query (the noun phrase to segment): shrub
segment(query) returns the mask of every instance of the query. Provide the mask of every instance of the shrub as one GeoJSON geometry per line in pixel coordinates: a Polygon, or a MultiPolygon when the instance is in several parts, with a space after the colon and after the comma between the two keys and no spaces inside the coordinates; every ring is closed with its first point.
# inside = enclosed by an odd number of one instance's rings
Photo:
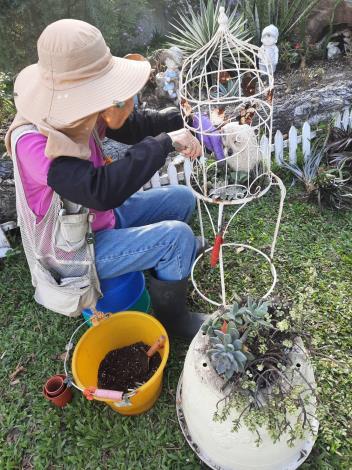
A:
{"type": "Polygon", "coordinates": [[[15,113],[15,107],[13,102],[11,93],[12,87],[12,81],[10,76],[4,72],[0,72],[0,126],[6,123],[15,113]]]}

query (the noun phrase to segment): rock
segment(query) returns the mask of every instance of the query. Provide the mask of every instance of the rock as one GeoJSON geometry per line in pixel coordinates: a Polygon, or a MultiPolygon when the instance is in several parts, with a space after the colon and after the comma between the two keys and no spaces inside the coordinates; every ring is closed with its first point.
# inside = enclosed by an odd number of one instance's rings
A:
{"type": "Polygon", "coordinates": [[[327,33],[330,26],[331,18],[333,18],[333,22],[332,26],[337,25],[352,26],[352,0],[345,0],[340,3],[335,10],[336,0],[320,0],[315,8],[311,12],[307,25],[307,31],[313,43],[321,39],[323,35],[327,33]]]}
{"type": "Polygon", "coordinates": [[[291,125],[301,127],[306,120],[313,125],[321,122],[330,120],[334,112],[343,111],[345,107],[350,107],[352,103],[352,64],[342,60],[335,62],[330,68],[330,63],[323,62],[320,67],[309,68],[304,72],[298,70],[293,72],[294,80],[290,85],[291,90],[287,90],[287,84],[291,77],[280,75],[275,88],[274,99],[273,124],[274,132],[278,129],[284,133],[288,131],[291,125]],[[320,75],[320,81],[316,80],[316,74],[320,75]],[[296,83],[302,83],[299,91],[296,83]],[[308,74],[311,76],[307,78],[304,73],[308,74]]]}

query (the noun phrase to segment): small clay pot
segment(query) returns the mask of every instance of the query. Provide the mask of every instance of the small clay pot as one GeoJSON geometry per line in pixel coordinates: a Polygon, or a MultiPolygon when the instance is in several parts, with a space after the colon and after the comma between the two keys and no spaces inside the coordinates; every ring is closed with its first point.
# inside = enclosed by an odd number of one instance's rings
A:
{"type": "Polygon", "coordinates": [[[46,399],[50,401],[56,406],[63,407],[71,401],[73,397],[71,389],[67,385],[64,380],[65,380],[66,376],[62,374],[53,376],[48,379],[43,388],[43,393],[46,399]]]}
{"type": "Polygon", "coordinates": [[[65,387],[64,378],[66,376],[59,375],[55,375],[48,379],[44,386],[45,392],[45,394],[49,397],[55,397],[61,394],[65,387]]]}

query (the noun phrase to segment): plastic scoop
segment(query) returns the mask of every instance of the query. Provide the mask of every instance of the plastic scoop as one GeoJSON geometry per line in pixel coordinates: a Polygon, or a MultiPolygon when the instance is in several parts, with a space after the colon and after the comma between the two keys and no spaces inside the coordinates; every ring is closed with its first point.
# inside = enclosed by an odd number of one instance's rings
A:
{"type": "Polygon", "coordinates": [[[146,353],[146,363],[145,368],[146,366],[146,372],[148,372],[150,367],[150,360],[153,355],[159,350],[163,348],[166,340],[166,337],[162,334],[150,347],[146,353]]]}
{"type": "Polygon", "coordinates": [[[111,390],[105,389],[101,389],[91,386],[83,390],[83,393],[86,398],[91,401],[95,398],[99,398],[107,400],[113,400],[117,406],[131,406],[130,398],[132,398],[137,392],[135,389],[131,390],[127,393],[120,391],[111,390]]]}

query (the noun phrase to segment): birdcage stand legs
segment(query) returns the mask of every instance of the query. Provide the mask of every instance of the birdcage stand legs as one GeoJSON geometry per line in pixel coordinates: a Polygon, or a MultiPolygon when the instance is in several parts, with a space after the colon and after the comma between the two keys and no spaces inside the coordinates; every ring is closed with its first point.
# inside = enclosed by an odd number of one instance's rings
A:
{"type": "MultiPolygon", "coordinates": [[[[220,299],[212,299],[203,293],[196,279],[196,268],[205,257],[213,254],[214,246],[203,252],[195,261],[192,268],[191,276],[194,287],[197,292],[204,300],[217,307],[223,306],[225,307],[234,301],[240,299],[236,292],[229,296],[226,293],[224,257],[224,252],[230,249],[235,256],[240,256],[242,251],[251,251],[255,254],[261,257],[267,262],[271,272],[272,280],[270,287],[261,297],[263,299],[269,297],[273,291],[277,282],[277,274],[276,269],[273,263],[273,259],[281,220],[286,190],[284,185],[280,178],[272,173],[273,182],[272,186],[280,189],[280,199],[277,218],[276,219],[273,238],[270,249],[270,256],[261,250],[250,245],[241,243],[221,243],[219,248],[218,259],[215,266],[210,269],[219,269],[220,281],[220,299]]],[[[237,207],[235,212],[231,216],[227,223],[224,222],[224,204],[218,204],[217,225],[212,221],[211,214],[206,203],[202,202],[210,219],[215,238],[220,235],[224,238],[229,228],[229,226],[241,209],[247,205],[247,203],[237,207]]],[[[202,206],[199,198],[197,202],[201,235],[204,240],[204,227],[202,215],[202,206]]]]}

